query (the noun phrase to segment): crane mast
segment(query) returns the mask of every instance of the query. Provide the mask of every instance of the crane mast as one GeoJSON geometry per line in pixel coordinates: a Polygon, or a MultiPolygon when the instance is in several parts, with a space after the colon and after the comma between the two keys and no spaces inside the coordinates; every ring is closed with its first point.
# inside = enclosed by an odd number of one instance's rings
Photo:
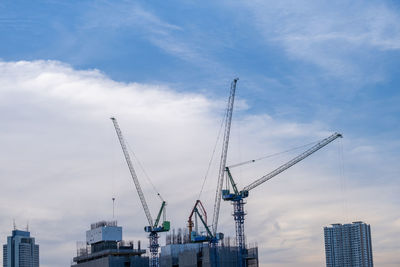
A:
{"type": "Polygon", "coordinates": [[[232,117],[234,101],[236,89],[236,85],[239,78],[235,78],[231,84],[230,94],[227,107],[225,119],[225,126],[222,150],[217,184],[217,188],[215,197],[213,217],[212,226],[212,230],[214,237],[217,233],[219,215],[222,189],[225,171],[226,162],[229,142],[230,133],[232,117]]]}

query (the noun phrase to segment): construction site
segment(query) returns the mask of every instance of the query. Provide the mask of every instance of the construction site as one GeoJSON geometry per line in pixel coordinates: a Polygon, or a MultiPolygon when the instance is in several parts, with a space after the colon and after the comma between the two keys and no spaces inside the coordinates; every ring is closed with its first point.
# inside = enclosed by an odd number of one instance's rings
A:
{"type": "Polygon", "coordinates": [[[206,267],[226,267],[230,266],[245,267],[255,267],[259,265],[257,244],[250,245],[246,243],[245,224],[245,200],[249,197],[250,191],[283,172],[342,136],[340,133],[334,133],[326,138],[311,144],[309,148],[275,169],[255,180],[243,188],[238,188],[231,170],[236,167],[252,163],[261,159],[253,159],[229,166],[227,166],[227,159],[235,97],[238,77],[231,82],[227,104],[221,128],[222,144],[219,165],[212,216],[210,221],[207,212],[201,200],[197,198],[192,209],[188,211],[187,228],[171,229],[170,221],[166,218],[166,202],[158,192],[161,204],[156,217],[152,217],[144,194],[129,153],[126,142],[116,118],[111,117],[129,171],[135,186],[143,211],[148,223],[144,228],[149,243],[147,257],[144,250],[138,245],[136,250],[131,246],[123,246],[122,237],[117,232],[118,228],[116,224],[105,223],[93,226],[91,231],[107,231],[108,237],[104,235],[94,241],[87,236],[87,241],[83,249],[78,249],[78,255],[74,260],[77,264],[71,266],[102,266],[104,265],[90,265],[91,261],[96,260],[107,259],[108,264],[103,266],[132,266],[170,267],[174,266],[191,267],[201,266],[206,267]],[[234,206],[232,211],[235,234],[234,238],[226,237],[218,224],[219,219],[221,200],[229,202],[234,206]],[[166,232],[165,245],[160,248],[159,239],[162,232],[166,232]],[[118,262],[124,262],[123,265],[118,265],[118,262]],[[114,257],[114,262],[109,261],[114,257]]]}
{"type": "MultiPolygon", "coordinates": [[[[171,234],[166,234],[166,246],[161,247],[160,262],[160,266],[170,267],[175,266],[219,266],[223,267],[238,266],[239,256],[238,246],[231,244],[231,239],[228,237],[220,240],[220,243],[216,246],[210,246],[208,242],[201,242],[195,243],[191,240],[187,229],[178,229],[177,233],[173,230],[171,234]]],[[[246,246],[244,265],[245,266],[253,267],[258,266],[258,248],[255,243],[253,246],[246,246]]]]}

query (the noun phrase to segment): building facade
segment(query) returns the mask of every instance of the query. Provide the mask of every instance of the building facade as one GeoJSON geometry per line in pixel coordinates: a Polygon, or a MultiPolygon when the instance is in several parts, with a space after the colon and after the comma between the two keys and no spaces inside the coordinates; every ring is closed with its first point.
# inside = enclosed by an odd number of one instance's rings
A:
{"type": "MultiPolygon", "coordinates": [[[[240,266],[238,254],[239,252],[238,247],[234,246],[221,246],[211,247],[209,243],[188,243],[184,244],[171,244],[161,247],[160,262],[160,267],[235,267],[240,266]]],[[[258,267],[258,247],[246,248],[246,254],[244,264],[245,267],[258,267]]]]}
{"type": "Polygon", "coordinates": [[[258,267],[258,248],[256,244],[251,245],[247,245],[244,253],[243,264],[240,264],[239,253],[239,248],[233,244],[232,246],[230,237],[227,237],[221,240],[217,246],[212,246],[207,242],[200,242],[192,243],[190,238],[188,228],[184,229],[178,229],[177,234],[174,228],[171,234],[166,234],[166,245],[161,247],[160,260],[160,267],[236,267],[240,266],[247,267],[258,267]]]}
{"type": "Polygon", "coordinates": [[[134,247],[133,242],[122,241],[122,227],[117,226],[117,221],[101,221],[91,225],[91,229],[86,232],[86,242],[77,246],[77,256],[73,258],[73,263],[70,267],[145,267],[149,266],[149,258],[142,255],[146,253],[146,250],[141,249],[139,241],[136,250],[134,247]]]}
{"type": "Polygon", "coordinates": [[[333,224],[328,227],[324,227],[325,248],[326,260],[326,267],[373,267],[372,245],[370,225],[360,222],[354,222],[351,224],[333,224]]]}
{"type": "Polygon", "coordinates": [[[35,244],[35,238],[30,237],[30,231],[15,230],[12,231],[12,235],[7,238],[7,244],[3,245],[3,267],[39,267],[39,245],[35,244]]]}

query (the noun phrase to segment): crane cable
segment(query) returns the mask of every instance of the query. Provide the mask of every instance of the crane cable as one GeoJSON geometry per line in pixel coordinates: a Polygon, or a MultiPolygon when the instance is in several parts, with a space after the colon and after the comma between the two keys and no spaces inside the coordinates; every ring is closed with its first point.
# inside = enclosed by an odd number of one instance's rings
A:
{"type": "Polygon", "coordinates": [[[348,212],[347,193],[347,187],[345,171],[343,145],[342,141],[340,140],[339,139],[338,148],[339,160],[340,168],[339,168],[341,179],[340,188],[341,186],[342,202],[342,207],[344,216],[344,220],[347,221],[348,219],[348,212]]]}
{"type": "Polygon", "coordinates": [[[145,170],[142,164],[138,158],[135,153],[130,146],[127,140],[125,140],[126,143],[128,148],[144,174],[147,180],[150,184],[157,195],[161,200],[161,201],[165,201],[164,200],[159,192],[151,180],[149,176],[145,170]]]}
{"type": "Polygon", "coordinates": [[[224,116],[223,116],[216,140],[212,153],[205,175],[203,179],[203,182],[197,199],[200,199],[202,193],[207,179],[209,174],[209,173],[215,153],[219,140],[221,136],[223,126],[225,122],[226,117],[224,116]]]}
{"type": "Polygon", "coordinates": [[[246,161],[228,166],[230,169],[244,165],[255,162],[260,160],[277,156],[305,147],[318,143],[320,141],[316,141],[300,146],[296,147],[283,151],[271,154],[254,159],[246,161]]]}

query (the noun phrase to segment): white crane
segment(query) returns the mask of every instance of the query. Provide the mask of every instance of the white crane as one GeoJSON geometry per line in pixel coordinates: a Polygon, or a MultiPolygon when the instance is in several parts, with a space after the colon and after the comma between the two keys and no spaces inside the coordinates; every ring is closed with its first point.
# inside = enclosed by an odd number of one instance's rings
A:
{"type": "Polygon", "coordinates": [[[165,220],[165,215],[161,225],[158,225],[162,214],[166,215],[165,212],[166,202],[160,197],[162,201],[161,207],[158,213],[158,215],[154,223],[151,215],[145,198],[142,190],[137,176],[132,163],[121,131],[117,121],[113,116],[111,119],[113,123],[124,155],[132,178],[134,183],[149,225],[144,228],[145,231],[149,233],[150,263],[151,267],[159,267],[158,252],[159,245],[158,242],[158,232],[164,232],[169,231],[170,227],[170,222],[165,220]]]}
{"type": "MultiPolygon", "coordinates": [[[[221,199],[221,194],[222,190],[226,164],[229,141],[230,132],[232,117],[233,108],[237,82],[239,79],[235,78],[231,84],[227,107],[223,122],[225,125],[224,136],[222,144],[222,150],[219,169],[216,192],[215,196],[213,216],[213,221],[211,226],[207,226],[207,217],[206,212],[200,200],[197,200],[192,210],[188,220],[189,232],[192,242],[209,242],[214,248],[223,237],[223,233],[217,233],[218,220],[219,216],[220,207],[221,199]],[[192,231],[194,225],[192,219],[193,214],[195,218],[199,217],[204,227],[207,231],[206,235],[199,234],[197,231],[192,231]]],[[[217,259],[216,255],[214,259],[216,265],[217,259]]]]}
{"type": "Polygon", "coordinates": [[[212,231],[214,236],[216,236],[217,232],[218,223],[222,190],[225,172],[226,163],[229,141],[230,133],[232,117],[234,101],[236,89],[236,85],[239,78],[235,78],[231,84],[230,94],[227,107],[225,118],[225,126],[222,151],[220,162],[218,179],[217,184],[217,188],[215,197],[213,217],[212,226],[212,231]]]}

